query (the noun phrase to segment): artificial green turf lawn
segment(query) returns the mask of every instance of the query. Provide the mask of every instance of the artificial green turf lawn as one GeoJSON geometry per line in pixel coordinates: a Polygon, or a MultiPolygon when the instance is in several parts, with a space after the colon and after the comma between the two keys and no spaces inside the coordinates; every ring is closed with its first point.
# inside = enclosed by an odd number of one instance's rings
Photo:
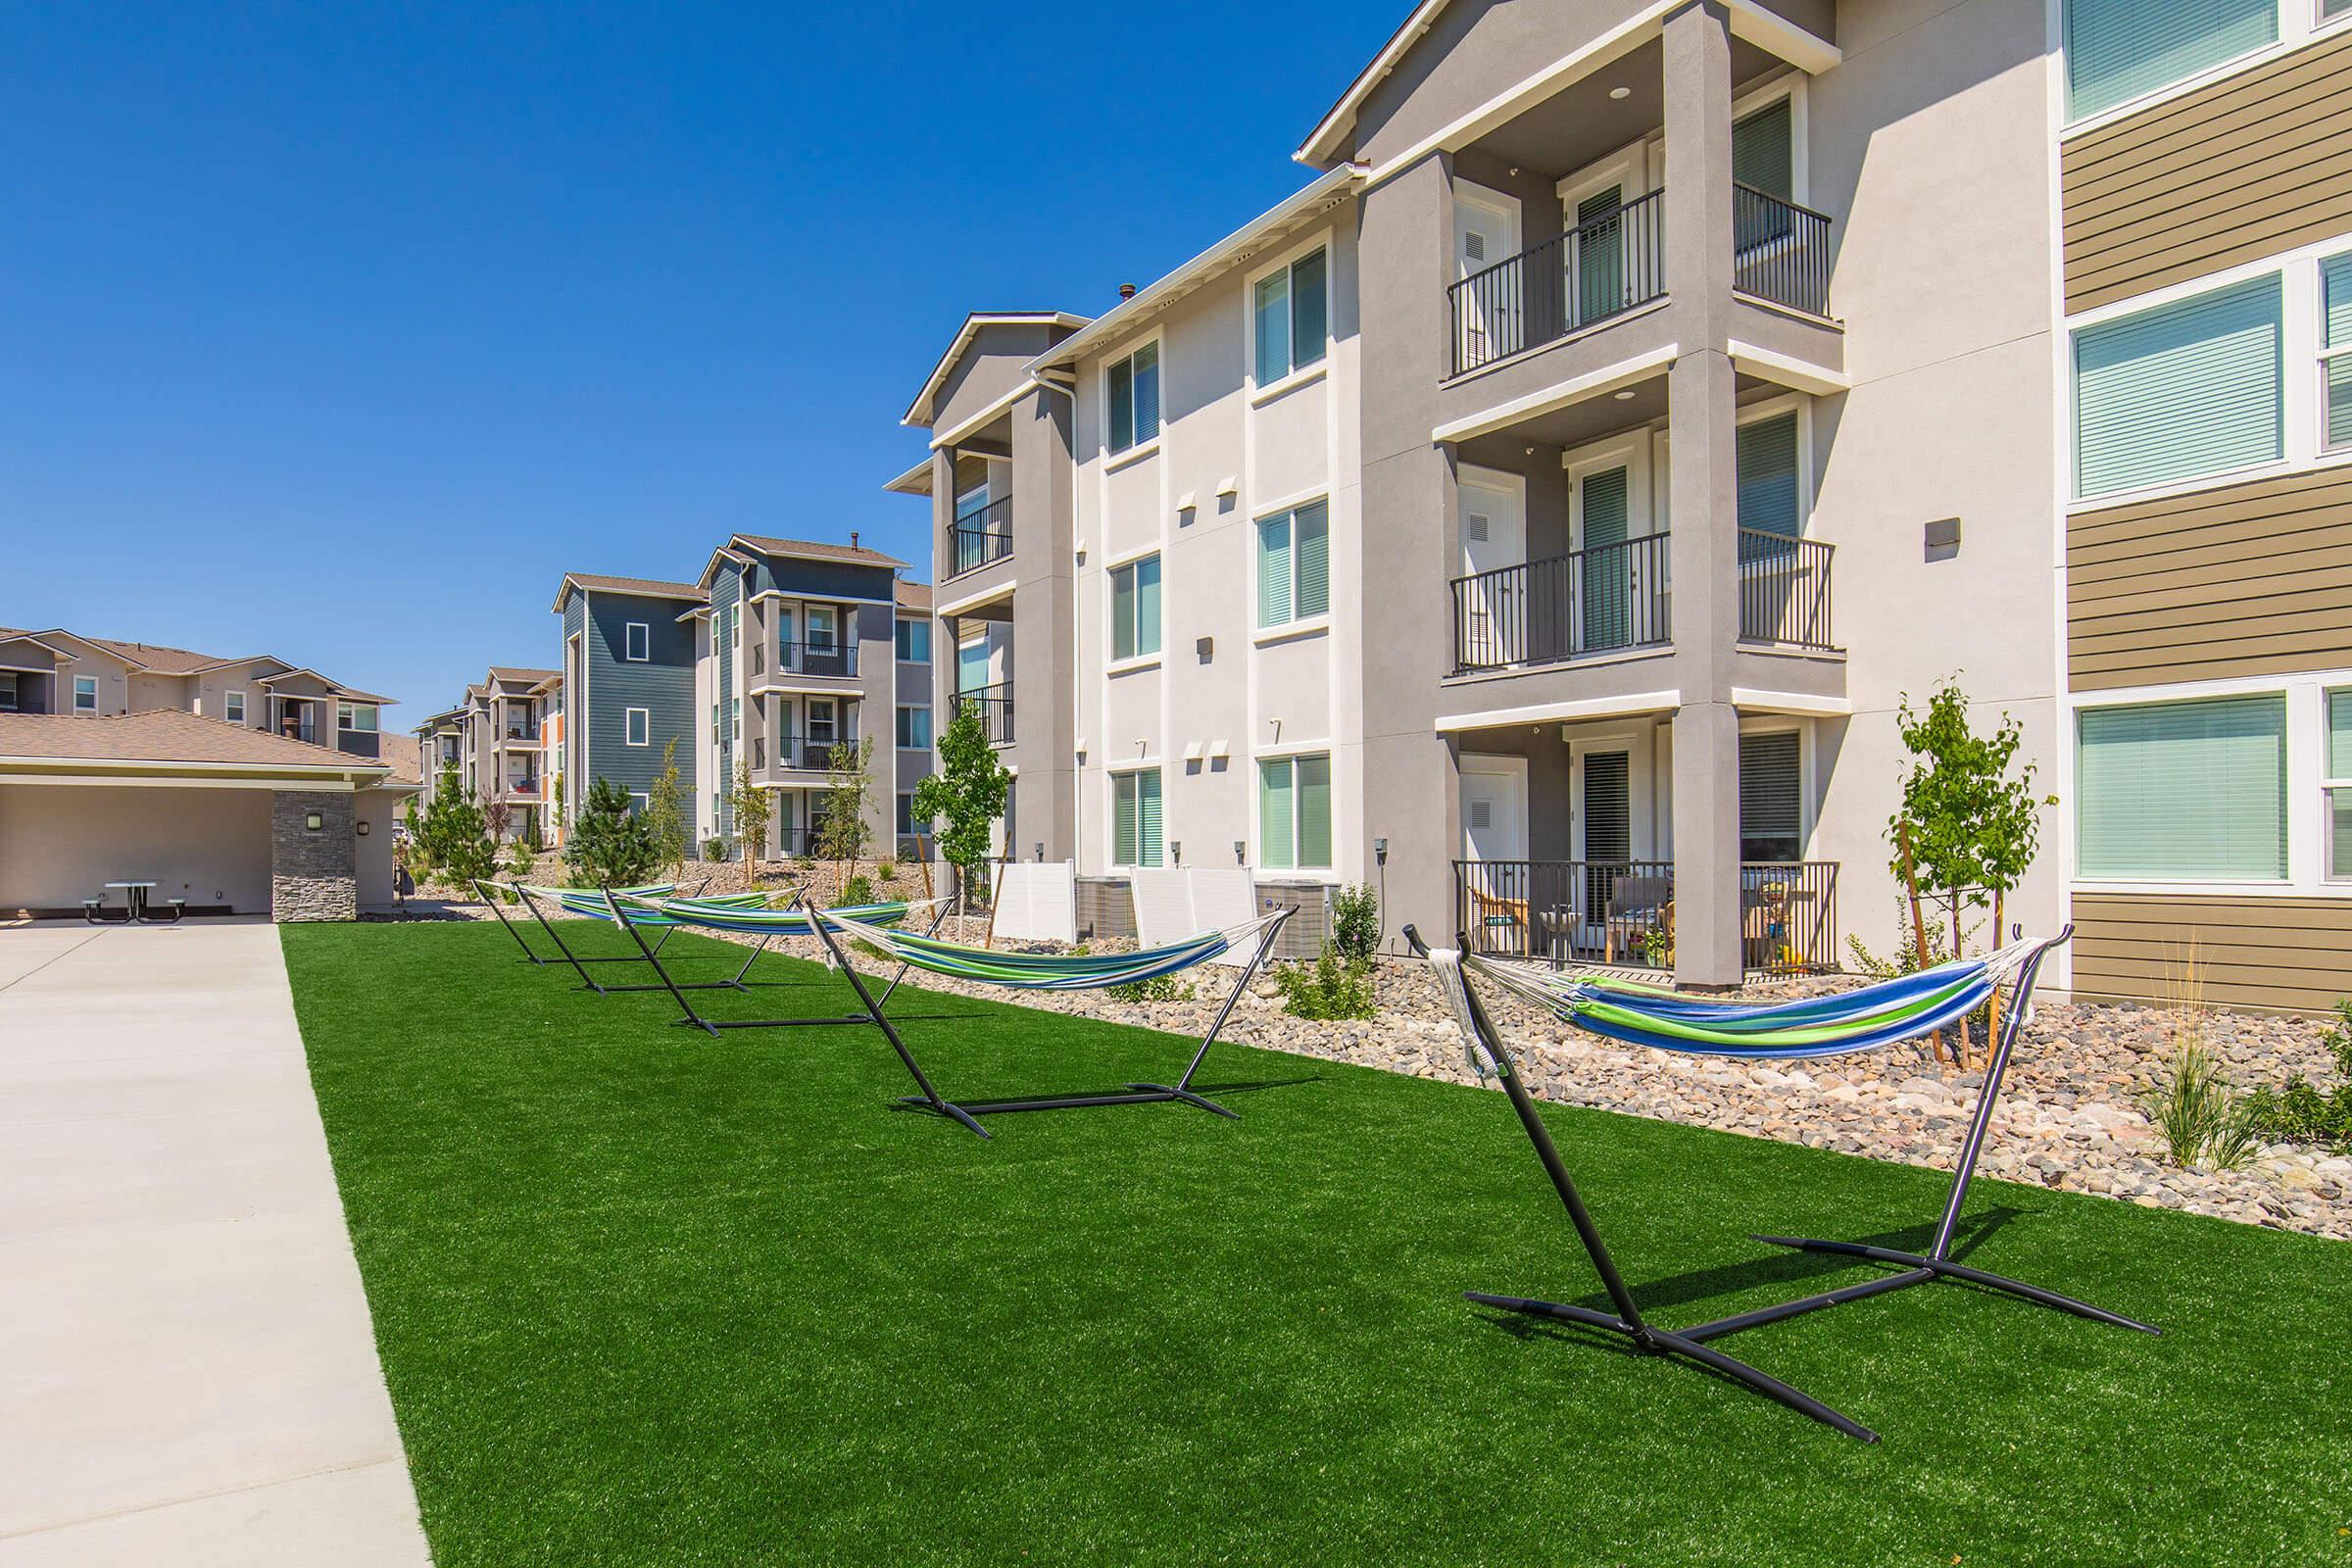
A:
{"type": "MultiPolygon", "coordinates": [[[[1867,1447],[1694,1368],[1495,1318],[1461,1301],[1465,1287],[1601,1303],[1557,1204],[1498,1094],[1221,1045],[1202,1085],[1269,1084],[1228,1096],[1241,1122],[1168,1104],[997,1117],[987,1143],[939,1118],[885,1108],[907,1085],[870,1028],[688,1033],[665,997],[586,995],[567,971],[529,968],[495,925],[285,926],[298,1013],[426,1527],[438,1565],[812,1563],[2352,1564],[2352,1421],[2344,1402],[2352,1247],[2109,1201],[1980,1181],[1973,1260],[2165,1325],[2154,1339],[1940,1284],[1735,1336],[1724,1348],[1841,1407],[1886,1437],[1867,1447]]],[[[1869,1275],[1751,1243],[1749,1229],[1922,1245],[1944,1193],[1938,1174],[1602,1112],[1546,1112],[1634,1288],[1671,1326],[1869,1275]]],[[[1181,1070],[1185,1041],[1041,1012],[904,990],[891,1010],[951,1098],[1094,1089],[1181,1070]]],[[[847,991],[811,964],[779,961],[753,997],[702,993],[715,1016],[836,1013],[847,991]]]]}

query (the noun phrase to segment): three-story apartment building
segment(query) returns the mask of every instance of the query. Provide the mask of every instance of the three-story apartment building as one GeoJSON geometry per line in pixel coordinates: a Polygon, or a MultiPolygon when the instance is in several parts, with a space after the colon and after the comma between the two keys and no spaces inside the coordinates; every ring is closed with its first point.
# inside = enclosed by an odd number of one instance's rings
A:
{"type": "Polygon", "coordinates": [[[698,631],[708,596],[700,586],[681,582],[571,572],[564,575],[552,609],[562,619],[562,662],[558,674],[566,704],[559,772],[568,783],[561,811],[565,824],[577,819],[588,786],[597,779],[612,780],[641,808],[664,766],[664,758],[672,755],[689,786],[695,777],[698,631]]]}
{"type": "Polygon", "coordinates": [[[552,838],[553,775],[547,763],[549,722],[561,710],[562,676],[559,670],[492,665],[482,682],[467,686],[464,705],[429,717],[416,731],[428,771],[421,804],[429,804],[449,768],[477,802],[506,807],[504,840],[524,839],[536,825],[544,843],[552,838]]]}
{"type": "Polygon", "coordinates": [[[873,743],[865,816],[870,846],[894,845],[894,787],[901,777],[892,729],[899,687],[896,574],[904,564],[854,542],[844,545],[737,533],[712,552],[698,585],[708,596],[708,607],[693,613],[697,654],[694,705],[709,720],[698,746],[698,835],[734,843],[742,837],[734,789],[739,777],[767,792],[771,815],[762,839],[769,854],[806,854],[836,748],[873,743]]]}
{"type": "Polygon", "coordinates": [[[1391,919],[1563,960],[1651,961],[1699,986],[1838,959],[1843,930],[1891,947],[1897,918],[1886,833],[1905,762],[1897,712],[1956,676],[1981,730],[2014,717],[2039,782],[2057,792],[2040,858],[2006,910],[2030,930],[2081,922],[2075,982],[2094,994],[2152,995],[2194,943],[2217,1000],[2305,1007],[2350,988],[2352,796],[2352,524],[2331,472],[2352,441],[2352,136],[2330,115],[2352,85],[2346,7],[2317,0],[1966,0],[1931,9],[1870,0],[1433,1],[1419,6],[1298,148],[1308,187],[1100,317],[973,317],[907,416],[935,429],[932,460],[891,485],[932,495],[941,626],[975,676],[1016,670],[1017,843],[1099,874],[1178,861],[1385,885],[1391,919]]]}

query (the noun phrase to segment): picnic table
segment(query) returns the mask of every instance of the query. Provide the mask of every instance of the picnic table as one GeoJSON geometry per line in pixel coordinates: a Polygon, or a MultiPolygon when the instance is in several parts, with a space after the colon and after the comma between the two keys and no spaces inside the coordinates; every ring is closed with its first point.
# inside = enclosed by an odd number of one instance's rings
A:
{"type": "MultiPolygon", "coordinates": [[[[151,893],[159,884],[152,880],[127,879],[103,883],[105,891],[122,891],[124,897],[124,910],[121,923],[132,923],[156,920],[150,913],[151,893]]],[[[92,924],[103,923],[106,918],[104,894],[99,898],[82,901],[85,918],[92,924]]],[[[185,900],[172,899],[172,912],[168,919],[155,923],[174,923],[185,913],[185,900]]]]}

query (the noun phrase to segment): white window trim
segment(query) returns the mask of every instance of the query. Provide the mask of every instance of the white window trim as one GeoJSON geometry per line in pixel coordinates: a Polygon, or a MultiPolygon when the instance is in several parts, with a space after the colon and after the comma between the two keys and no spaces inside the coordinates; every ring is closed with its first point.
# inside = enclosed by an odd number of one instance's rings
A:
{"type": "Polygon", "coordinates": [[[236,724],[242,724],[246,721],[247,694],[242,690],[230,690],[223,693],[222,701],[224,721],[236,724]],[[235,710],[234,715],[230,714],[229,710],[232,705],[235,710]]]}
{"type": "MultiPolygon", "coordinates": [[[[1334,297],[1332,230],[1322,229],[1297,242],[1271,262],[1244,274],[1241,302],[1244,314],[1245,380],[1252,407],[1271,401],[1325,374],[1337,344],[1333,308],[1334,297]],[[1255,292],[1259,282],[1277,272],[1287,272],[1319,249],[1325,257],[1323,353],[1311,365],[1298,366],[1297,341],[1292,342],[1291,368],[1272,381],[1256,381],[1257,342],[1255,292]]],[[[1286,288],[1285,305],[1296,319],[1291,293],[1286,288]]]]}
{"type": "Polygon", "coordinates": [[[2086,710],[2242,696],[2283,696],[2286,704],[2286,771],[2287,874],[2283,879],[2176,880],[2082,876],[2079,862],[2078,801],[2070,799],[2059,809],[2065,813],[2063,871],[2074,893],[2227,897],[2247,895],[2342,898],[2345,881],[2328,879],[2326,835],[2327,692],[2352,687],[2352,667],[2326,671],[2171,683],[2070,695],[2059,739],[2072,767],[2080,747],[2080,714],[2086,710]]]}
{"type": "MultiPolygon", "coordinates": [[[[1810,207],[1809,153],[1809,109],[1808,78],[1800,70],[1792,72],[1734,100],[1729,120],[1735,123],[1786,96],[1790,105],[1791,163],[1791,200],[1797,205],[1810,207]]],[[[1664,183],[1663,157],[1663,133],[1658,137],[1660,185],[1664,183]]]]}
{"type": "Polygon", "coordinates": [[[1816,476],[1813,447],[1813,399],[1809,394],[1790,392],[1738,408],[1735,419],[1735,429],[1791,413],[1796,415],[1796,445],[1799,514],[1797,538],[1809,537],[1816,505],[1816,476]]]}
{"type": "Polygon", "coordinates": [[[1277,872],[1293,880],[1335,880],[1343,840],[1339,825],[1340,790],[1336,757],[1329,741],[1296,747],[1285,745],[1252,750],[1250,780],[1251,843],[1257,847],[1259,858],[1252,860],[1252,867],[1277,872]],[[1291,837],[1293,845],[1293,864],[1277,867],[1263,862],[1264,832],[1262,763],[1293,760],[1320,756],[1331,760],[1330,794],[1333,864],[1308,866],[1298,864],[1297,847],[1299,836],[1298,788],[1295,768],[1293,778],[1291,837]]]}
{"type": "Polygon", "coordinates": [[[1646,428],[1617,434],[1562,453],[1569,514],[1569,547],[1572,552],[1584,550],[1586,535],[1582,502],[1582,480],[1592,473],[1623,467],[1628,475],[1628,539],[1647,537],[1663,531],[1663,495],[1654,487],[1651,461],[1654,445],[1646,428]],[[1635,522],[1643,523],[1642,531],[1635,532],[1635,522]]]}
{"type": "Polygon", "coordinates": [[[624,745],[632,747],[649,747],[651,743],[650,720],[650,709],[631,707],[624,709],[624,745]],[[635,727],[632,720],[643,718],[645,740],[631,739],[630,735],[635,727]]]}
{"type": "MultiPolygon", "coordinates": [[[[1740,736],[1793,733],[1798,740],[1799,834],[1799,860],[1791,863],[1803,863],[1813,849],[1817,825],[1815,770],[1815,723],[1810,720],[1784,714],[1741,715],[1737,730],[1740,736]]],[[[1738,763],[1735,753],[1734,766],[1736,779],[1738,763]]]]}
{"type": "Polygon", "coordinates": [[[70,712],[74,714],[88,713],[95,716],[98,710],[100,682],[97,676],[74,676],[70,696],[71,705],[70,712]],[[81,706],[81,687],[85,681],[89,685],[90,705],[86,710],[81,706]]]}
{"type": "Polygon", "coordinates": [[[1096,377],[1100,411],[1097,448],[1105,472],[1115,471],[1159,451],[1168,423],[1166,388],[1167,354],[1163,331],[1156,329],[1104,355],[1099,365],[1096,377]],[[1110,447],[1110,415],[1109,382],[1112,369],[1150,346],[1158,349],[1157,370],[1159,375],[1160,397],[1159,425],[1151,437],[1115,451],[1110,447]]]}
{"type": "MultiPolygon", "coordinates": [[[[1155,869],[1167,865],[1166,847],[1170,837],[1168,829],[1169,782],[1167,773],[1155,756],[1122,763],[1105,765],[1106,806],[1103,822],[1105,864],[1116,870],[1155,869]],[[1153,771],[1160,774],[1162,821],[1162,859],[1154,865],[1139,861],[1120,861],[1116,856],[1116,804],[1119,779],[1153,771]]],[[[1139,852],[1141,844],[1139,792],[1139,852]]]]}
{"type": "Polygon", "coordinates": [[[1103,647],[1106,651],[1115,648],[1118,625],[1118,602],[1116,573],[1149,559],[1160,560],[1160,647],[1121,658],[1108,658],[1105,663],[1105,674],[1115,674],[1156,665],[1163,660],[1166,643],[1166,613],[1167,606],[1165,563],[1161,547],[1154,545],[1105,566],[1105,623],[1103,647]]]}
{"type": "Polygon", "coordinates": [[[2068,516],[2290,474],[2321,471],[2352,463],[2352,445],[2328,447],[2324,361],[2347,350],[2327,351],[2321,264],[2329,257],[2352,253],[2352,229],[2290,250],[2066,317],[2060,340],[2061,488],[2068,516]],[[2073,495],[2078,435],[2075,414],[2076,340],[2082,330],[2276,274],[2281,284],[2282,457],[2151,486],[2080,498],[2073,495]]]}
{"type": "Polygon", "coordinates": [[[624,624],[623,662],[650,662],[650,623],[631,621],[624,624]],[[633,652],[642,643],[645,651],[641,653],[633,652]]]}
{"type": "MultiPolygon", "coordinates": [[[[2232,75],[2259,68],[2352,25],[2352,15],[2322,19],[2319,0],[2279,0],[2278,39],[2085,118],[2063,123],[2058,136],[2062,143],[2132,118],[2168,101],[2193,93],[2232,75]]],[[[2054,24],[2051,52],[2056,79],[2056,101],[2061,117],[2068,99],[2069,75],[2065,45],[2064,0],[2055,0],[2051,13],[2054,24]]]]}
{"type": "MultiPolygon", "coordinates": [[[[898,713],[920,712],[924,714],[924,729],[931,730],[930,716],[931,709],[929,704],[897,704],[897,711],[894,715],[894,741],[898,713]]],[[[897,750],[926,753],[931,750],[931,744],[915,745],[900,743],[897,750]]]]}
{"type": "Polygon", "coordinates": [[[1246,591],[1254,642],[1268,640],[1278,641],[1289,635],[1306,635],[1317,628],[1329,628],[1331,584],[1328,579],[1332,521],[1331,496],[1328,487],[1319,486],[1259,508],[1250,515],[1246,591]],[[1302,507],[1321,502],[1326,509],[1326,610],[1314,615],[1301,616],[1297,613],[1298,556],[1296,514],[1302,507]],[[1261,524],[1278,516],[1288,516],[1292,521],[1289,593],[1290,616],[1272,624],[1257,624],[1260,552],[1262,548],[1261,524]]]}

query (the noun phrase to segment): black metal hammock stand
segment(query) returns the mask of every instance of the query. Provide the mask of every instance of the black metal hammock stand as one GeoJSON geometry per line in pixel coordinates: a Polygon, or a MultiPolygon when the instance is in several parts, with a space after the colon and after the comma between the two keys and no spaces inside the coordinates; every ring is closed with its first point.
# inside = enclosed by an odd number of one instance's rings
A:
{"type": "MultiPolygon", "coordinates": [[[[1614,1309],[1607,1311],[1521,1296],[1464,1293],[1467,1300],[1496,1309],[1589,1328],[1621,1338],[1642,1353],[1685,1357],[1856,1439],[1875,1444],[1879,1434],[1794,1387],[1713,1348],[1713,1340],[1814,1311],[1938,1281],[1970,1284],[2098,1322],[2151,1334],[2159,1329],[2049,1290],[1953,1261],[1951,1245],[2039,967],[2049,952],[2072,937],[2071,925],[2050,941],[2018,950],[2012,999],[1961,1149],[1944,1208],[1926,1253],[1840,1241],[1757,1235],[1760,1243],[1889,1265],[1897,1272],[1693,1326],[1671,1330],[1648,1320],[1616,1265],[1493,1020],[1468,982],[1471,964],[1509,985],[1508,970],[1476,959],[1465,963],[1466,938],[1455,952],[1432,952],[1409,924],[1402,932],[1414,952],[1432,960],[1475,1053],[1488,1057],[1614,1309]]],[[[1942,1000],[1836,1047],[1844,1051],[1917,1037],[1964,1019],[1998,986],[1997,970],[1979,980],[1959,964],[1947,966],[1952,983],[1937,990],[1939,970],[1844,995],[1853,1016],[1870,1019],[1873,991],[1906,998],[1930,994],[1942,1000]]],[[[1624,1023],[1634,993],[1602,985],[1529,981],[1510,988],[1582,1027],[1630,1043],[1699,1052],[1694,1044],[1672,1044],[1624,1023]],[[1601,1023],[1578,1014],[1588,1001],[1601,1023]]],[[[1766,1041],[1772,1008],[1741,1008],[1751,1039],[1766,1041]]],[[[1684,1020],[1704,1018],[1707,1004],[1676,1000],[1663,1005],[1684,1020]]],[[[1800,1015],[1825,1016],[1831,1003],[1788,1004],[1800,1015]]],[[[1711,1053],[1749,1056],[1778,1054],[1762,1048],[1711,1053]]],[[[1888,1003],[1878,1015],[1890,1017],[1896,1009],[1888,1003]]]]}

